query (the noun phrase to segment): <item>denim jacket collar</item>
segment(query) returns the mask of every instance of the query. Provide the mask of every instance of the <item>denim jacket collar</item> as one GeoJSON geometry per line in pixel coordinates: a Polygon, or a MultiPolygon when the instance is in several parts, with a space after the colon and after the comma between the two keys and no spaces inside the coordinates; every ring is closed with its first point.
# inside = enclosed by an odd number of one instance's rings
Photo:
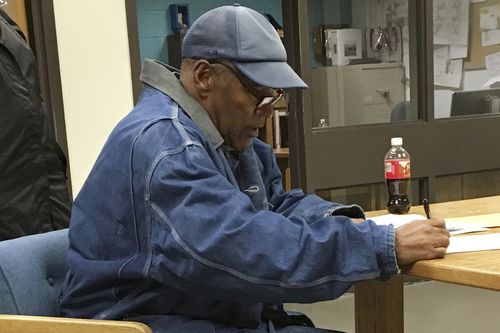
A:
{"type": "Polygon", "coordinates": [[[181,107],[189,116],[202,130],[207,136],[209,140],[215,149],[219,148],[224,141],[219,132],[204,109],[191,95],[189,95],[173,72],[168,69],[167,65],[157,61],[146,59],[144,63],[140,78],[142,82],[151,86],[159,90],[168,95],[180,105],[181,107]]]}

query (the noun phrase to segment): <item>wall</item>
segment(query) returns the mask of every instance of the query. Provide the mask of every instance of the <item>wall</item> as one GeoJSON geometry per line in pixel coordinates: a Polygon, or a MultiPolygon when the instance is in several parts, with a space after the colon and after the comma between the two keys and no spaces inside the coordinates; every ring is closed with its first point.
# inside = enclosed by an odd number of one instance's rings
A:
{"type": "Polygon", "coordinates": [[[106,139],[113,127],[133,107],[133,102],[127,27],[124,0],[88,0],[84,1],[74,0],[54,0],[54,7],[62,86],[68,144],[70,169],[74,197],[78,193],[106,139]]]}
{"type": "Polygon", "coordinates": [[[366,6],[365,0],[351,0],[352,20],[352,26],[356,28],[360,28],[364,29],[367,28],[368,23],[367,22],[368,18],[367,17],[367,11],[369,10],[366,6]]]}
{"type": "MultiPolygon", "coordinates": [[[[323,0],[323,19],[325,23],[333,24],[336,23],[342,23],[351,24],[352,20],[352,16],[351,1],[341,0],[323,0]]],[[[317,5],[318,1],[311,1],[311,4],[317,5]]]]}
{"type": "MultiPolygon", "coordinates": [[[[137,0],[137,14],[141,62],[146,58],[156,59],[168,64],[168,49],[166,41],[166,36],[172,33],[171,28],[169,5],[180,2],[176,1],[142,0],[137,0]]],[[[282,17],[281,0],[243,0],[237,1],[240,5],[249,7],[263,13],[269,13],[282,25],[282,17]]],[[[228,0],[214,0],[210,1],[202,0],[188,0],[181,3],[189,5],[189,13],[190,23],[207,11],[216,7],[224,5],[231,5],[236,1],[228,0]]]]}

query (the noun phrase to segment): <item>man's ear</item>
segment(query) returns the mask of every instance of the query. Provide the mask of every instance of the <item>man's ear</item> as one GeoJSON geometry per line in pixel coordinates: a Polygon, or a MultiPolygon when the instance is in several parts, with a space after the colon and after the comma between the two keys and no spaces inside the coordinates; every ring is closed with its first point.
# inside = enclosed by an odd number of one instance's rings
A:
{"type": "Polygon", "coordinates": [[[195,62],[192,67],[193,76],[193,80],[194,86],[197,91],[199,96],[203,98],[213,89],[214,83],[214,71],[212,67],[208,61],[202,59],[195,62]]]}

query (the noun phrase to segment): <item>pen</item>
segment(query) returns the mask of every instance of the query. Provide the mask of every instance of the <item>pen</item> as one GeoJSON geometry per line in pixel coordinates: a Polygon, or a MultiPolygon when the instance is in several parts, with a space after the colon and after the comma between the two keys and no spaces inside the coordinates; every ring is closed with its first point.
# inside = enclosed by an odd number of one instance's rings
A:
{"type": "Polygon", "coordinates": [[[424,209],[427,219],[431,219],[429,203],[428,199],[423,199],[422,203],[424,207],[424,209]]]}

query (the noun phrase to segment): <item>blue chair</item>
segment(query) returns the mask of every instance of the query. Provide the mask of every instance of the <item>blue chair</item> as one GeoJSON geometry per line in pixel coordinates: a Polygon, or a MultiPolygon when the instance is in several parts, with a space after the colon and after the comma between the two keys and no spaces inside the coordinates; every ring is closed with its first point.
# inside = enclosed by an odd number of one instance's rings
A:
{"type": "Polygon", "coordinates": [[[0,242],[0,331],[4,332],[49,333],[61,332],[126,333],[151,333],[150,328],[141,323],[134,322],[63,318],[57,317],[57,300],[67,271],[66,256],[69,241],[67,228],[42,234],[32,235],[0,242]]]}
{"type": "Polygon", "coordinates": [[[401,121],[412,120],[411,110],[411,106],[409,101],[404,101],[397,103],[392,109],[390,118],[391,122],[397,121],[401,121]]]}

